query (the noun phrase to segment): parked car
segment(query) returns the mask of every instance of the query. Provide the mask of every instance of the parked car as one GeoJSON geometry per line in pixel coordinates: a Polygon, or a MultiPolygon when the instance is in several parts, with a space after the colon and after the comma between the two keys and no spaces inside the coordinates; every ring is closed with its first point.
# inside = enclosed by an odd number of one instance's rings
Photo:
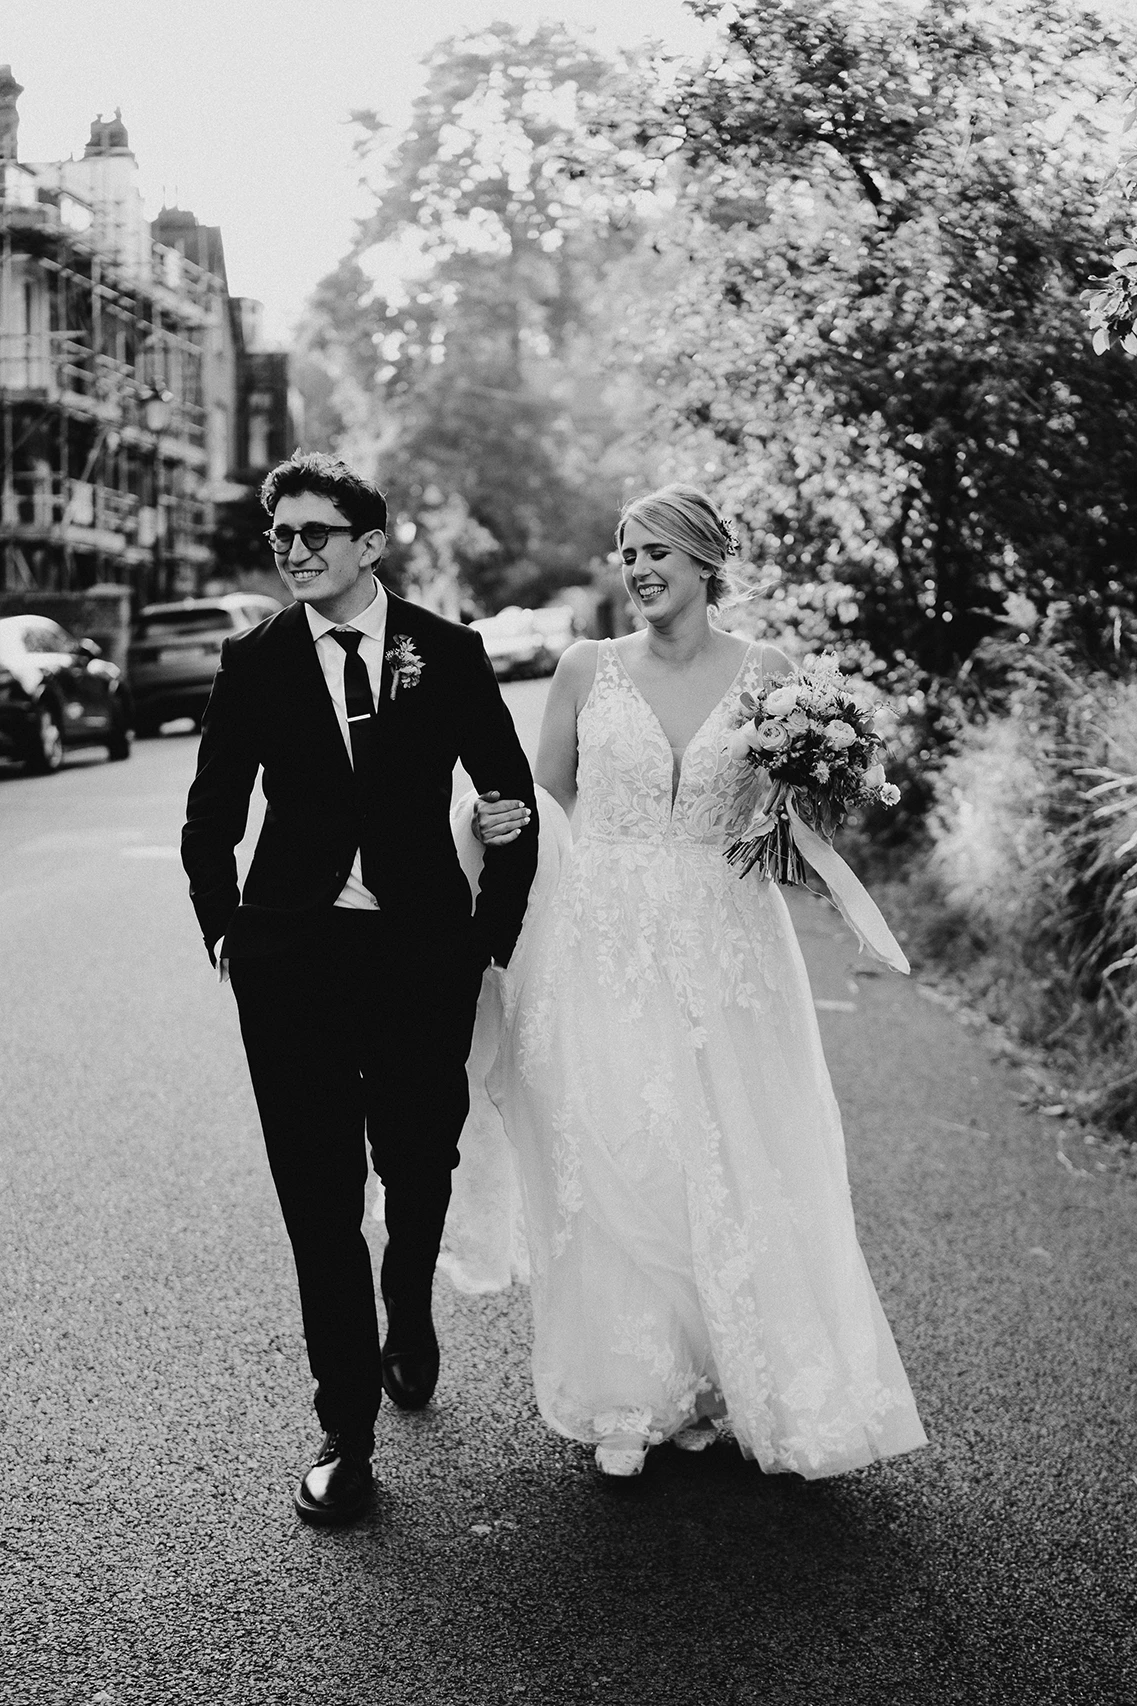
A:
{"type": "Polygon", "coordinates": [[[490,617],[476,619],[469,625],[480,634],[495,672],[499,679],[543,676],[552,673],[560,656],[574,638],[572,611],[565,605],[535,611],[511,606],[490,617]]]}
{"type": "Polygon", "coordinates": [[[53,620],[33,613],[0,617],[0,755],[21,761],[30,772],[58,771],[68,750],[81,746],[104,745],[110,760],[126,760],[131,752],[132,711],[129,689],[118,666],[103,658],[99,645],[89,638],[77,639],[53,620]]]}
{"type": "Polygon", "coordinates": [[[135,709],[135,726],[139,735],[154,735],[164,722],[189,715],[199,726],[213,681],[223,641],[232,634],[257,625],[283,607],[274,597],[250,593],[231,593],[211,598],[147,605],[139,612],[128,651],[127,668],[135,709]]]}
{"type": "Polygon", "coordinates": [[[573,610],[569,605],[553,605],[531,612],[532,623],[542,641],[542,673],[552,673],[563,654],[576,639],[575,618],[573,610]]]}

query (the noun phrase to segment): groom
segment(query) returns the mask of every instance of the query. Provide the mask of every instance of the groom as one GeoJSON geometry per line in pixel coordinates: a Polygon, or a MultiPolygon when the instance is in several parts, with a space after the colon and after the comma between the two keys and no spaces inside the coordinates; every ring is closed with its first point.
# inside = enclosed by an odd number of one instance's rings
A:
{"type": "Polygon", "coordinates": [[[296,1262],[304,1330],[325,1443],[294,1497],[299,1516],[313,1523],[347,1522],[360,1513],[372,1488],[373,1427],[383,1389],[400,1408],[420,1408],[433,1394],[440,1359],[431,1317],[432,1282],[468,1100],[465,1065],[482,974],[490,959],[505,965],[517,937],[536,863],[537,817],[486,866],[475,911],[448,826],[453,770],[460,759],[479,791],[497,789],[535,806],[529,768],[478,636],[388,592],[375,576],[386,544],[386,504],[377,488],[338,460],[299,453],[267,475],[261,494],[277,569],[296,603],[260,626],[225,642],[204,722],[197,773],[189,793],[181,853],[210,959],[231,980],[271,1170],[296,1262]],[[362,1227],[367,1166],[365,1136],[384,1187],[388,1238],[380,1278],[388,1331],[381,1347],[370,1258],[362,1227]],[[242,837],[258,769],[268,808],[242,895],[233,850],[242,837]]]}

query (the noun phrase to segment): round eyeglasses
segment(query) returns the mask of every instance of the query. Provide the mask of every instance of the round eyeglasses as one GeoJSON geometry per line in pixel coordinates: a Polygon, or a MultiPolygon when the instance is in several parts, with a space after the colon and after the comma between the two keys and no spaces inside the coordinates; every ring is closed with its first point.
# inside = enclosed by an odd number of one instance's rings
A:
{"type": "Polygon", "coordinates": [[[265,531],[264,536],[269,542],[274,555],[285,557],[290,553],[295,538],[299,536],[304,547],[313,554],[323,549],[332,534],[352,534],[355,530],[349,525],[332,525],[309,523],[295,529],[283,524],[265,531]]]}

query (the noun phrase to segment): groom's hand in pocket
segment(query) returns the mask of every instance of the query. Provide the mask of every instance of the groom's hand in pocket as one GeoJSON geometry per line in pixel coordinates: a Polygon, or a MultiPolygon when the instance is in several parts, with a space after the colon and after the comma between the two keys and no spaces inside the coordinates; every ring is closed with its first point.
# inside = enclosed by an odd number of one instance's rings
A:
{"type": "Polygon", "coordinates": [[[515,840],[530,820],[531,814],[527,805],[521,800],[502,800],[498,792],[492,791],[478,796],[474,807],[473,820],[475,837],[486,847],[504,845],[515,840]]]}

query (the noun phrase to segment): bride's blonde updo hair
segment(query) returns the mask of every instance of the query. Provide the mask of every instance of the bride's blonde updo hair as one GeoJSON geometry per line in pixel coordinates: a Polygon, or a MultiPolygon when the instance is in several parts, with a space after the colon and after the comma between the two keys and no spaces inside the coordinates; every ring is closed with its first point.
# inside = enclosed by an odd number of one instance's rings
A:
{"type": "Polygon", "coordinates": [[[708,605],[717,606],[738,595],[740,584],[727,568],[728,558],[738,553],[738,539],[730,522],[724,519],[710,498],[696,487],[682,483],[672,483],[624,505],[616,535],[617,546],[622,549],[624,532],[628,521],[635,521],[648,530],[661,542],[688,555],[706,575],[708,605]]]}

